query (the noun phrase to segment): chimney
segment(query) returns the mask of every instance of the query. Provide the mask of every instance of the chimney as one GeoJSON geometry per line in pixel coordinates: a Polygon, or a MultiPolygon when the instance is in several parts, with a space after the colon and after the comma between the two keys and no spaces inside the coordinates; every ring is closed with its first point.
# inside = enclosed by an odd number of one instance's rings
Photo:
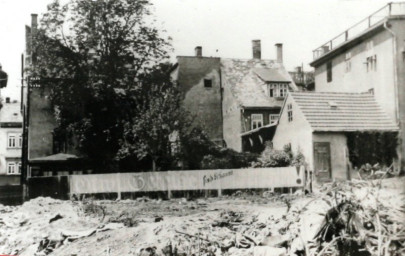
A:
{"type": "Polygon", "coordinates": [[[252,40],[252,47],[253,55],[253,59],[261,59],[261,41],[259,40],[252,40]]]}
{"type": "Polygon", "coordinates": [[[196,46],[195,49],[195,56],[198,57],[202,57],[202,47],[200,46],[196,46]]]}
{"type": "Polygon", "coordinates": [[[282,63],[283,63],[283,48],[282,43],[277,43],[276,45],[275,43],[276,48],[277,58],[277,62],[282,63]]]}
{"type": "Polygon", "coordinates": [[[8,97],[6,97],[6,103],[10,103],[10,98],[8,97]]]}
{"type": "Polygon", "coordinates": [[[37,30],[38,24],[38,14],[31,14],[31,28],[32,34],[35,34],[37,30]]]}

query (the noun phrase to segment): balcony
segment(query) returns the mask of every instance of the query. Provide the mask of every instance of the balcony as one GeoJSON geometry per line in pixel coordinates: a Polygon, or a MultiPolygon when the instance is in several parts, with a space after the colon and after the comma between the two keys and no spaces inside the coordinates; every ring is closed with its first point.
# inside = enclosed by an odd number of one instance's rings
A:
{"type": "Polygon", "coordinates": [[[315,60],[321,57],[327,53],[359,35],[366,30],[380,23],[388,17],[392,16],[401,15],[405,15],[405,2],[398,2],[396,3],[389,3],[383,7],[359,22],[349,28],[345,31],[322,45],[314,50],[313,51],[313,59],[315,60]]]}

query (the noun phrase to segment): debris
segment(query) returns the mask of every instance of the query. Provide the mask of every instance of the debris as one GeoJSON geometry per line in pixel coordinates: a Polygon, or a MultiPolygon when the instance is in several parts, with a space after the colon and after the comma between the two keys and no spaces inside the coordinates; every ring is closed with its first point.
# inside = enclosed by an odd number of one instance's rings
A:
{"type": "Polygon", "coordinates": [[[49,223],[51,223],[58,220],[63,218],[64,217],[59,214],[57,214],[57,215],[49,220],[49,223]]]}
{"type": "Polygon", "coordinates": [[[255,248],[254,246],[253,256],[287,256],[287,252],[285,248],[279,248],[267,246],[256,246],[255,248]]]}

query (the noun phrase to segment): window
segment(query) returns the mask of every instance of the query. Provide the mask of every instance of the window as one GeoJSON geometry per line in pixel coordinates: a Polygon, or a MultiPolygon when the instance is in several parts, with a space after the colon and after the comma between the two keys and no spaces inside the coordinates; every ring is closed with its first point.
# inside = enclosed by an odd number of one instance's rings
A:
{"type": "Polygon", "coordinates": [[[22,146],[22,135],[18,133],[9,133],[8,136],[7,144],[8,148],[21,148],[22,146]]]}
{"type": "Polygon", "coordinates": [[[259,128],[263,126],[263,115],[261,114],[252,114],[251,117],[251,129],[254,129],[259,128]]]}
{"type": "Polygon", "coordinates": [[[366,61],[365,65],[366,63],[367,72],[374,71],[378,70],[377,69],[377,56],[375,55],[373,56],[371,56],[367,57],[366,61]]]}
{"type": "Polygon", "coordinates": [[[287,95],[288,89],[288,83],[271,83],[267,85],[269,86],[268,87],[269,97],[284,97],[287,95]]]}
{"type": "Polygon", "coordinates": [[[212,88],[212,80],[210,79],[204,79],[204,87],[207,88],[212,88]]]}
{"type": "Polygon", "coordinates": [[[22,148],[22,136],[20,133],[18,140],[18,147],[21,148],[22,148]]]}
{"type": "Polygon", "coordinates": [[[22,165],[20,161],[17,165],[18,168],[17,169],[18,174],[21,174],[22,165]]]}
{"type": "Polygon", "coordinates": [[[275,97],[274,90],[274,88],[270,88],[269,91],[269,96],[271,97],[275,97]]]}
{"type": "Polygon", "coordinates": [[[288,122],[292,122],[293,121],[293,117],[292,104],[288,104],[287,106],[288,112],[287,111],[288,115],[288,122]]]}
{"type": "Polygon", "coordinates": [[[8,162],[7,165],[7,174],[19,174],[18,165],[14,162],[8,162]]]}
{"type": "Polygon", "coordinates": [[[279,117],[279,115],[277,114],[270,114],[269,117],[269,122],[270,124],[275,123],[278,121],[279,117]]]}
{"type": "Polygon", "coordinates": [[[345,58],[346,67],[345,70],[346,72],[350,72],[351,70],[351,52],[347,52],[349,53],[346,53],[345,58]]]}
{"type": "Polygon", "coordinates": [[[326,65],[327,73],[327,82],[331,82],[332,80],[332,62],[328,62],[326,65]]]}

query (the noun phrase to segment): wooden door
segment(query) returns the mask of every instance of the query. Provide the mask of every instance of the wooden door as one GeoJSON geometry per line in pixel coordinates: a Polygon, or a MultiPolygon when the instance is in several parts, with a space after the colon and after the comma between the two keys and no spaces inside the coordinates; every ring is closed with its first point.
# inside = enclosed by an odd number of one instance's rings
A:
{"type": "Polygon", "coordinates": [[[330,181],[332,177],[331,160],[330,147],[330,143],[328,142],[314,142],[314,172],[318,181],[330,181]]]}

